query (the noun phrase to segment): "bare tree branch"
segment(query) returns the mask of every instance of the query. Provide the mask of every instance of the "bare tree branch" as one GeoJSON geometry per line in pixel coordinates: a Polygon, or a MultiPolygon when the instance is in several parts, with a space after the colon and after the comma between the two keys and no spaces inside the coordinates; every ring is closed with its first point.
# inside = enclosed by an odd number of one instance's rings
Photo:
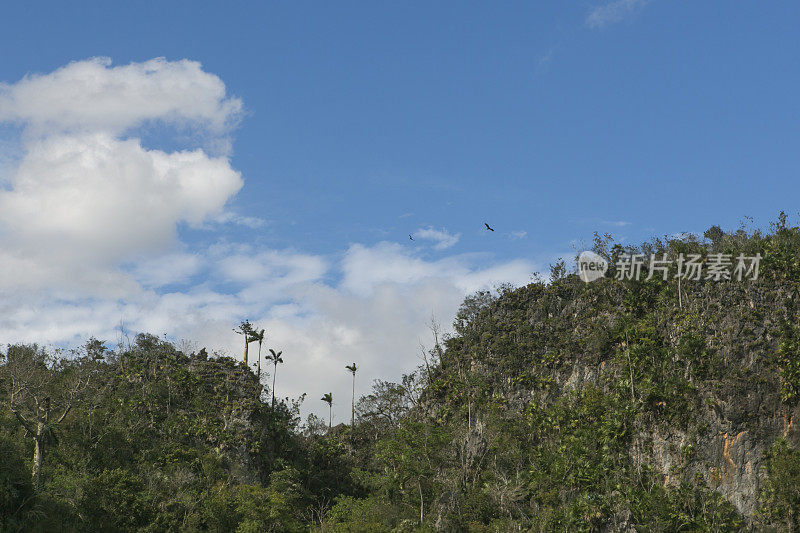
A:
{"type": "Polygon", "coordinates": [[[61,423],[70,411],[72,407],[72,404],[68,404],[70,405],[67,405],[63,413],[57,420],[56,424],[61,423]]]}
{"type": "Polygon", "coordinates": [[[23,427],[27,431],[32,434],[36,434],[35,430],[29,422],[12,406],[11,409],[12,412],[23,427]]]}

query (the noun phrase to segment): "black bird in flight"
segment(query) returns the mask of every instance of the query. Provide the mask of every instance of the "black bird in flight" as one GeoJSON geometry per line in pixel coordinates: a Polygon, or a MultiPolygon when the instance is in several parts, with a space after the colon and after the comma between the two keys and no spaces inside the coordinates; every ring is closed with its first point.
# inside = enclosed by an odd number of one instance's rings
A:
{"type": "Polygon", "coordinates": [[[411,234],[409,234],[409,238],[411,241],[415,241],[414,240],[411,234]]]}
{"type": "Polygon", "coordinates": [[[485,224],[487,230],[494,232],[495,230],[491,227],[487,224],[489,223],[484,223],[484,226],[485,224]]]}

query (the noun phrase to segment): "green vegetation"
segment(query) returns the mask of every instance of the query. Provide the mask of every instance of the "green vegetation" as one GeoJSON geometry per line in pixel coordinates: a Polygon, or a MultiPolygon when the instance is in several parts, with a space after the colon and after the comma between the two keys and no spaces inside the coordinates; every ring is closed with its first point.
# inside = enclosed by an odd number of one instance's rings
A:
{"type": "MultiPolygon", "coordinates": [[[[635,249],[614,244],[607,236],[597,236],[593,249],[614,263],[625,253],[763,255],[759,280],[693,281],[657,277],[644,281],[601,279],[586,285],[562,263],[553,266],[552,281],[468,296],[455,319],[453,335],[441,337],[434,325],[435,340],[422,367],[395,383],[376,381],[371,394],[354,401],[351,423],[332,427],[313,415],[301,425],[297,404],[278,400],[247,365],[202,351],[188,354],[153,336],[140,334],[131,346],[110,350],[94,339],[73,355],[50,354],[36,346],[9,346],[0,363],[0,531],[499,531],[737,531],[743,528],[798,530],[800,513],[800,228],[788,227],[783,216],[768,233],[710,229],[703,238],[656,239],[635,249]]],[[[247,321],[238,328],[246,344],[263,341],[265,336],[247,321]]],[[[273,383],[281,353],[270,350],[273,383]]],[[[334,397],[328,392],[320,398],[330,410],[334,397]]],[[[356,364],[345,367],[356,377],[356,364]]]]}

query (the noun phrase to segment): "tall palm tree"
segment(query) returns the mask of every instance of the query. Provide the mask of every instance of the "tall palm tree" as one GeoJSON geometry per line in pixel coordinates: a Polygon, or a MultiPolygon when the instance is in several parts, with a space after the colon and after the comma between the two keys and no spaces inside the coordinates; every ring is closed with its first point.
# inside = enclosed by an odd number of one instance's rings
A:
{"type": "Polygon", "coordinates": [[[261,363],[261,352],[262,344],[265,338],[265,330],[261,328],[260,332],[253,334],[254,338],[258,341],[258,357],[257,374],[259,385],[260,387],[261,363]]]}
{"type": "Polygon", "coordinates": [[[346,369],[352,373],[353,379],[353,383],[351,411],[351,428],[355,427],[354,426],[354,408],[355,386],[355,376],[357,371],[357,367],[355,362],[351,365],[346,365],[346,369]]]}
{"type": "Polygon", "coordinates": [[[332,409],[333,397],[331,392],[324,394],[321,400],[325,402],[329,405],[329,433],[332,427],[332,409]]]}
{"type": "Polygon", "coordinates": [[[269,349],[270,354],[265,357],[266,360],[273,362],[274,368],[273,375],[272,398],[272,407],[274,410],[275,398],[275,379],[277,371],[277,364],[283,363],[281,356],[283,351],[276,352],[272,349],[269,349]]]}

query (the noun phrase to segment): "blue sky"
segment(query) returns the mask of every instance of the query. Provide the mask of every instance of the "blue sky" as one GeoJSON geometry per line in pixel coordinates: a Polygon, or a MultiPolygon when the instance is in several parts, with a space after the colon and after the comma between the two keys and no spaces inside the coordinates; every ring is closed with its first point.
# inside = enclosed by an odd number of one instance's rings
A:
{"type": "Polygon", "coordinates": [[[233,164],[247,179],[246,189],[235,200],[236,211],[271,220],[265,240],[278,245],[306,245],[317,251],[334,252],[347,243],[401,238],[423,224],[462,232],[461,247],[507,255],[559,252],[574,238],[588,238],[593,230],[613,230],[636,240],[655,234],[702,230],[714,223],[735,228],[744,214],[763,224],[783,209],[794,211],[787,192],[799,162],[797,149],[798,6],[780,1],[767,9],[753,2],[673,3],[655,1],[631,10],[621,21],[593,29],[585,25],[589,11],[600,3],[434,3],[256,3],[85,3],[80,11],[62,3],[10,4],[0,25],[0,42],[5,50],[0,77],[13,82],[29,72],[48,72],[74,60],[106,55],[119,64],[159,57],[197,60],[243,101],[248,113],[235,133],[233,164]],[[484,217],[504,231],[526,230],[526,243],[486,239],[480,231],[484,217]],[[630,221],[624,233],[603,221],[630,221]]]}
{"type": "MultiPolygon", "coordinates": [[[[431,311],[448,324],[463,293],[496,282],[521,282],[599,230],[631,243],[681,231],[701,232],[714,223],[734,230],[747,215],[763,228],[783,209],[796,221],[798,110],[800,6],[789,2],[681,2],[622,0],[585,2],[335,2],[202,2],[80,3],[9,3],[0,20],[0,78],[8,94],[27,75],[48,76],[72,63],[106,56],[105,70],[164,57],[168,66],[187,58],[202,70],[175,74],[208,81],[206,95],[217,103],[240,102],[224,131],[214,125],[221,112],[204,107],[198,120],[188,106],[144,121],[93,123],[91,132],[110,136],[110,153],[124,148],[115,141],[134,140],[141,145],[124,153],[143,155],[201,149],[229,177],[202,211],[176,210],[150,229],[152,197],[137,205],[144,218],[115,207],[115,199],[131,197],[135,182],[114,190],[117,176],[98,174],[110,197],[99,196],[95,205],[109,206],[109,222],[96,213],[91,227],[121,228],[121,243],[106,246],[76,222],[82,214],[33,229],[8,221],[0,229],[13,264],[38,265],[41,256],[10,243],[26,232],[64,244],[64,270],[21,281],[10,274],[0,287],[8,306],[0,331],[9,343],[18,340],[76,343],[92,334],[115,341],[120,323],[206,344],[236,354],[229,323],[247,317],[272,327],[274,342],[324,368],[316,379],[287,369],[286,394],[321,394],[325,375],[354,358],[364,359],[364,388],[374,377],[393,378],[413,367],[431,311]],[[215,79],[225,88],[222,96],[212,91],[215,79]],[[498,231],[485,232],[484,220],[498,231]]],[[[0,90],[0,155],[5,191],[22,191],[22,176],[39,184],[59,183],[46,165],[15,167],[19,162],[80,139],[81,117],[60,123],[60,134],[42,133],[56,116],[19,115],[0,90]]],[[[34,107],[47,110],[51,101],[28,92],[34,107]]],[[[31,197],[7,196],[24,213],[31,197]]],[[[92,183],[75,180],[73,188],[80,197],[92,183]]],[[[123,99],[114,114],[138,104],[123,99]]],[[[195,101],[191,83],[184,99],[195,101]]]]}

